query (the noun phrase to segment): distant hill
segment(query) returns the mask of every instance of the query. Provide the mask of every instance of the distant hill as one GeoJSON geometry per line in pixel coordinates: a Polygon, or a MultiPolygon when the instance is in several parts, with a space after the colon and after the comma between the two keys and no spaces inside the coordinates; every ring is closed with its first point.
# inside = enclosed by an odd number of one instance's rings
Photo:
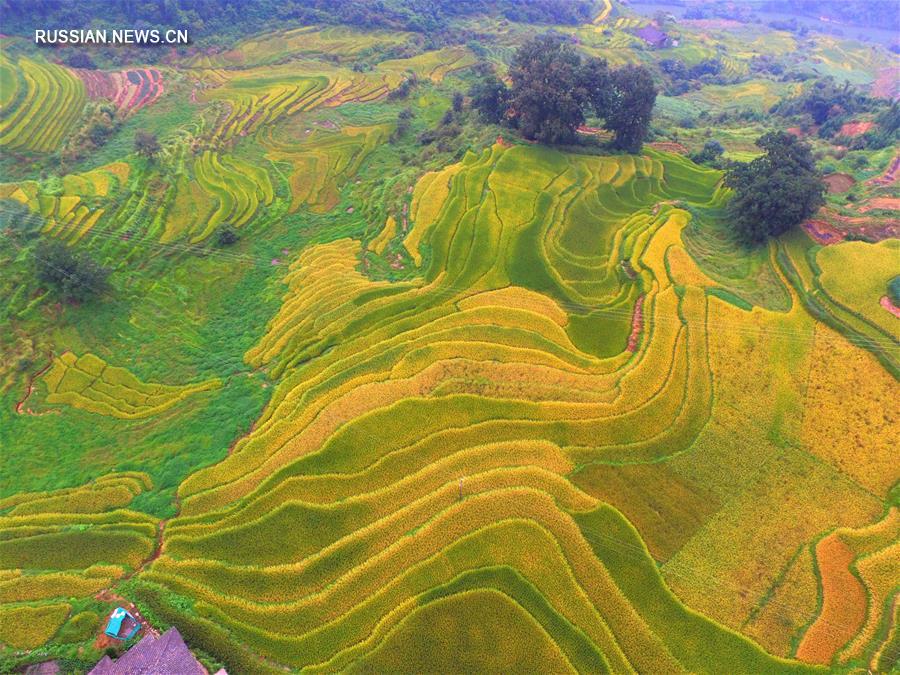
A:
{"type": "Polygon", "coordinates": [[[4,32],[26,34],[37,28],[76,28],[107,24],[111,26],[140,23],[178,27],[190,27],[208,34],[216,32],[252,31],[276,21],[295,20],[309,23],[342,24],[364,27],[390,28],[428,33],[445,29],[447,20],[453,17],[481,14],[496,14],[519,22],[557,24],[579,24],[591,18],[595,3],[588,0],[492,0],[488,2],[477,0],[374,0],[367,2],[352,0],[294,0],[290,3],[279,0],[173,0],[155,3],[137,3],[126,0],[86,0],[76,3],[53,0],[1,0],[0,7],[4,20],[4,32]]]}

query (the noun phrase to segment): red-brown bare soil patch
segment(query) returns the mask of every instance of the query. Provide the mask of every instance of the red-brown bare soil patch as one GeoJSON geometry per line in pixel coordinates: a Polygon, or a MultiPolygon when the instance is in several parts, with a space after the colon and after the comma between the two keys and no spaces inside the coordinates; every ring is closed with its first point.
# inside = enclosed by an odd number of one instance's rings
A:
{"type": "Polygon", "coordinates": [[[805,662],[825,665],[830,663],[837,651],[851,640],[862,627],[866,617],[867,599],[865,588],[850,569],[855,554],[836,533],[821,539],[815,549],[821,581],[823,599],[821,612],[805,634],[798,647],[796,657],[805,662]]]}
{"type": "Polygon", "coordinates": [[[675,142],[668,142],[663,141],[659,142],[654,142],[647,144],[651,147],[657,150],[675,153],[684,155],[688,154],[688,149],[682,144],[675,142]]]}
{"type": "Polygon", "coordinates": [[[833,173],[824,177],[824,183],[825,181],[829,193],[840,193],[848,191],[856,182],[854,178],[848,174],[844,173],[833,173]]]}
{"type": "Polygon", "coordinates": [[[874,126],[874,122],[868,121],[862,122],[849,122],[844,124],[839,131],[837,135],[852,137],[862,134],[870,130],[874,126]]]}

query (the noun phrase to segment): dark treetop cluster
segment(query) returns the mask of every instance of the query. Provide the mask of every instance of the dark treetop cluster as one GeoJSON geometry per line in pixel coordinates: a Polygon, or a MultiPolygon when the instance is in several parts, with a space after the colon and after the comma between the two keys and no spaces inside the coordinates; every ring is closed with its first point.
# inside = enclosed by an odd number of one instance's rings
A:
{"type": "Polygon", "coordinates": [[[747,163],[734,164],[726,175],[725,184],[736,192],[729,203],[729,218],[738,237],[748,245],[756,245],[781,234],[813,215],[824,203],[824,184],[809,147],[790,134],[772,131],[759,138],[755,143],[767,153],[747,163]]]}
{"type": "Polygon", "coordinates": [[[565,37],[550,33],[533,38],[516,51],[509,73],[513,86],[509,88],[495,76],[489,76],[474,86],[471,92],[474,105],[488,121],[506,123],[518,128],[525,138],[546,143],[571,143],[589,113],[603,120],[605,126],[615,134],[614,147],[631,152],[638,152],[647,134],[657,91],[649,70],[642,66],[628,65],[611,70],[604,59],[582,57],[565,37]]]}

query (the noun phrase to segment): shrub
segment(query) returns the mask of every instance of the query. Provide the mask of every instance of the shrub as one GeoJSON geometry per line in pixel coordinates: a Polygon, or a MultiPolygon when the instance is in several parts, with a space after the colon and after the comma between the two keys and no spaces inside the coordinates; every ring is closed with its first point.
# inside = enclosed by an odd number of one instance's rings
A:
{"type": "Polygon", "coordinates": [[[900,306],[900,275],[899,275],[892,278],[888,286],[888,295],[892,302],[896,306],[900,306]]]}
{"type": "Polygon", "coordinates": [[[720,142],[714,139],[706,141],[702,150],[690,155],[690,159],[696,163],[703,164],[712,164],[718,162],[724,152],[724,148],[720,142]]]}
{"type": "Polygon", "coordinates": [[[83,302],[99,296],[109,289],[108,277],[110,271],[83,253],[79,254],[60,242],[44,243],[39,245],[33,256],[39,279],[48,284],[65,299],[83,302]]]}
{"type": "Polygon", "coordinates": [[[229,246],[238,242],[240,238],[235,228],[228,224],[223,224],[219,229],[217,235],[217,242],[219,246],[229,246]]]}
{"type": "Polygon", "coordinates": [[[56,640],[62,643],[70,643],[83,641],[89,639],[97,629],[100,619],[96,613],[91,611],[85,611],[74,615],[60,630],[56,640]]]}
{"type": "Polygon", "coordinates": [[[156,134],[141,130],[136,133],[134,141],[134,149],[137,154],[146,158],[151,159],[157,155],[161,148],[156,134]]]}

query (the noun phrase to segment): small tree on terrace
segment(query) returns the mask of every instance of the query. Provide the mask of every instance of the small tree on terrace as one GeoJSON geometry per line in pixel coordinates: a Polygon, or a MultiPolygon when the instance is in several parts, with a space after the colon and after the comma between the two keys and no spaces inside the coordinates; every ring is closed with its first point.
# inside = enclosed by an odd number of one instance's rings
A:
{"type": "Polygon", "coordinates": [[[729,205],[729,216],[738,237],[747,244],[757,245],[772,237],[780,235],[812,215],[823,205],[825,186],[815,164],[810,148],[790,134],[782,132],[771,132],[756,140],[756,145],[765,150],[766,154],[748,163],[735,164],[726,174],[725,185],[736,191],[729,205]]]}
{"type": "Polygon", "coordinates": [[[457,91],[453,93],[452,104],[452,108],[455,113],[460,113],[463,111],[464,103],[464,97],[462,92],[457,91]]]}
{"type": "Polygon", "coordinates": [[[134,143],[134,148],[136,153],[148,159],[152,159],[158,154],[161,149],[157,136],[152,133],[144,131],[138,131],[135,136],[134,143]]]}
{"type": "Polygon", "coordinates": [[[692,161],[699,164],[715,164],[724,153],[724,146],[718,141],[714,139],[709,139],[704,145],[702,149],[698,152],[693,153],[689,156],[692,161]]]}
{"type": "Polygon", "coordinates": [[[492,123],[500,123],[508,107],[509,91],[502,81],[492,73],[472,86],[470,93],[473,108],[477,110],[484,121],[492,123]]]}
{"type": "Polygon", "coordinates": [[[38,277],[59,293],[63,298],[83,302],[103,293],[109,288],[108,277],[110,271],[85,254],[77,254],[67,246],[59,242],[42,242],[34,253],[34,261],[38,277]]]}

